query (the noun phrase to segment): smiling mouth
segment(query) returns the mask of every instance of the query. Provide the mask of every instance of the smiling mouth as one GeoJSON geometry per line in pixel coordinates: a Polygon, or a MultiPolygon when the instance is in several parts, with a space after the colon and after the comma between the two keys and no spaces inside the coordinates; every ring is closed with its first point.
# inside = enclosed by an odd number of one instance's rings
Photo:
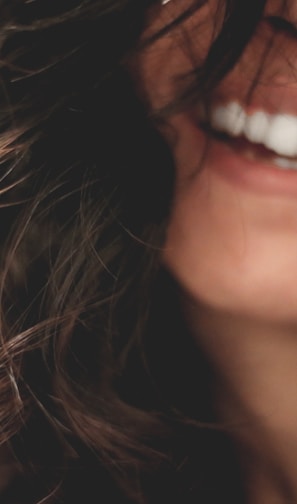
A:
{"type": "Polygon", "coordinates": [[[286,114],[270,114],[263,110],[258,109],[249,114],[241,104],[235,101],[231,101],[224,105],[212,106],[207,116],[203,114],[203,118],[200,123],[201,128],[211,137],[219,141],[227,144],[238,153],[248,159],[271,164],[276,168],[283,170],[297,171],[297,116],[286,114]]]}

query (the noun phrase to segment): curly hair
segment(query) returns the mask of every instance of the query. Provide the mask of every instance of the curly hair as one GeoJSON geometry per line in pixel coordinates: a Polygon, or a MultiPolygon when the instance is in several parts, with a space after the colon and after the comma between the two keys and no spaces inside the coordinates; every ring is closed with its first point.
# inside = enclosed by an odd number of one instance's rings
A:
{"type": "MultiPolygon", "coordinates": [[[[157,2],[150,0],[0,0],[0,104],[1,281],[0,286],[0,444],[9,447],[16,470],[13,482],[1,499],[6,503],[135,502],[216,502],[223,490],[229,499],[241,495],[240,476],[233,460],[233,449],[224,430],[217,426],[211,404],[211,377],[206,360],[188,339],[177,305],[175,286],[160,265],[160,255],[169,211],[174,180],[174,166],[170,151],[136,92],[126,64],[130,56],[183,21],[182,16],[147,40],[139,42],[148,9],[157,2]],[[190,388],[195,379],[195,392],[190,388]]],[[[224,24],[203,65],[195,69],[195,77],[173,104],[158,113],[164,116],[214,86],[236,62],[255,27],[263,8],[264,0],[227,0],[224,24]]],[[[183,16],[188,16],[204,2],[194,0],[183,16]]]]}

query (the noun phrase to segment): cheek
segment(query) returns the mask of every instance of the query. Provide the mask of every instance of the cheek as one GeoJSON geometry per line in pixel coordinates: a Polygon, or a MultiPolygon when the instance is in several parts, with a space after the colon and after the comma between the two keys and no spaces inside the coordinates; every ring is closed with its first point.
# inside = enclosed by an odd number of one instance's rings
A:
{"type": "Polygon", "coordinates": [[[142,35],[141,40],[145,47],[129,61],[129,68],[136,86],[138,93],[149,109],[156,111],[175,101],[178,94],[186,85],[185,76],[190,75],[194,68],[201,66],[204,62],[212,42],[219,30],[221,24],[219,20],[223,19],[224,11],[224,3],[217,0],[207,0],[204,5],[185,18],[181,23],[174,23],[188,10],[192,11],[195,4],[193,0],[171,1],[161,8],[154,8],[148,13],[147,26],[142,35]],[[152,43],[145,43],[165,30],[165,35],[156,38],[152,43]],[[167,33],[166,27],[173,25],[167,33]]]}
{"type": "Polygon", "coordinates": [[[212,175],[203,170],[200,174],[177,185],[176,193],[164,251],[164,260],[166,264],[185,290],[193,296],[197,301],[221,308],[233,305],[236,285],[232,288],[232,278],[235,273],[234,269],[235,264],[239,274],[242,253],[246,256],[244,231],[238,215],[238,203],[235,199],[227,201],[228,195],[225,191],[220,191],[212,179],[212,175]]]}

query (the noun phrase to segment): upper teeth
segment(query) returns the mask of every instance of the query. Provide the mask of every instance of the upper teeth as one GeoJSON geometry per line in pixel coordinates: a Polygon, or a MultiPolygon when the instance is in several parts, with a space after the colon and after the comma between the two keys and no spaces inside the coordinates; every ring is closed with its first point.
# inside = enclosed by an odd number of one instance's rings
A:
{"type": "Polygon", "coordinates": [[[251,142],[264,145],[269,149],[275,151],[279,156],[297,157],[297,116],[286,114],[280,114],[272,115],[262,111],[257,111],[249,115],[240,104],[236,102],[230,102],[225,106],[218,106],[213,108],[210,115],[210,120],[211,126],[215,129],[226,133],[232,136],[244,136],[251,142]]]}

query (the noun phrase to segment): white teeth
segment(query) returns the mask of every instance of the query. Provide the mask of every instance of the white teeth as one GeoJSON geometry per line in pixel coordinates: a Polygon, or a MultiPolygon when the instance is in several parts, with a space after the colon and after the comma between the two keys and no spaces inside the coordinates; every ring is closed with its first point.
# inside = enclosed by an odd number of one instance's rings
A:
{"type": "Polygon", "coordinates": [[[242,135],[248,139],[251,143],[261,144],[274,151],[280,156],[297,157],[297,117],[292,115],[284,114],[271,115],[263,111],[258,111],[248,115],[240,104],[236,102],[230,102],[225,106],[214,107],[211,112],[210,121],[211,125],[215,130],[223,132],[231,136],[238,136],[242,135]]]}
{"type": "Polygon", "coordinates": [[[285,115],[279,115],[272,118],[270,125],[267,132],[267,138],[266,136],[265,146],[273,150],[279,154],[284,156],[288,156],[292,157],[297,155],[297,118],[293,116],[285,115]]]}
{"type": "Polygon", "coordinates": [[[297,168],[297,161],[279,157],[273,159],[273,164],[283,169],[291,169],[296,170],[297,168]]]}
{"type": "Polygon", "coordinates": [[[244,136],[250,141],[254,143],[265,143],[266,136],[269,129],[270,118],[269,115],[262,111],[258,111],[251,115],[246,117],[244,128],[244,136]]]}
{"type": "Polygon", "coordinates": [[[241,135],[243,130],[246,119],[246,115],[242,107],[236,102],[230,102],[227,106],[223,106],[217,107],[213,110],[211,117],[211,122],[213,127],[220,131],[223,131],[233,136],[237,136],[241,135]]]}

